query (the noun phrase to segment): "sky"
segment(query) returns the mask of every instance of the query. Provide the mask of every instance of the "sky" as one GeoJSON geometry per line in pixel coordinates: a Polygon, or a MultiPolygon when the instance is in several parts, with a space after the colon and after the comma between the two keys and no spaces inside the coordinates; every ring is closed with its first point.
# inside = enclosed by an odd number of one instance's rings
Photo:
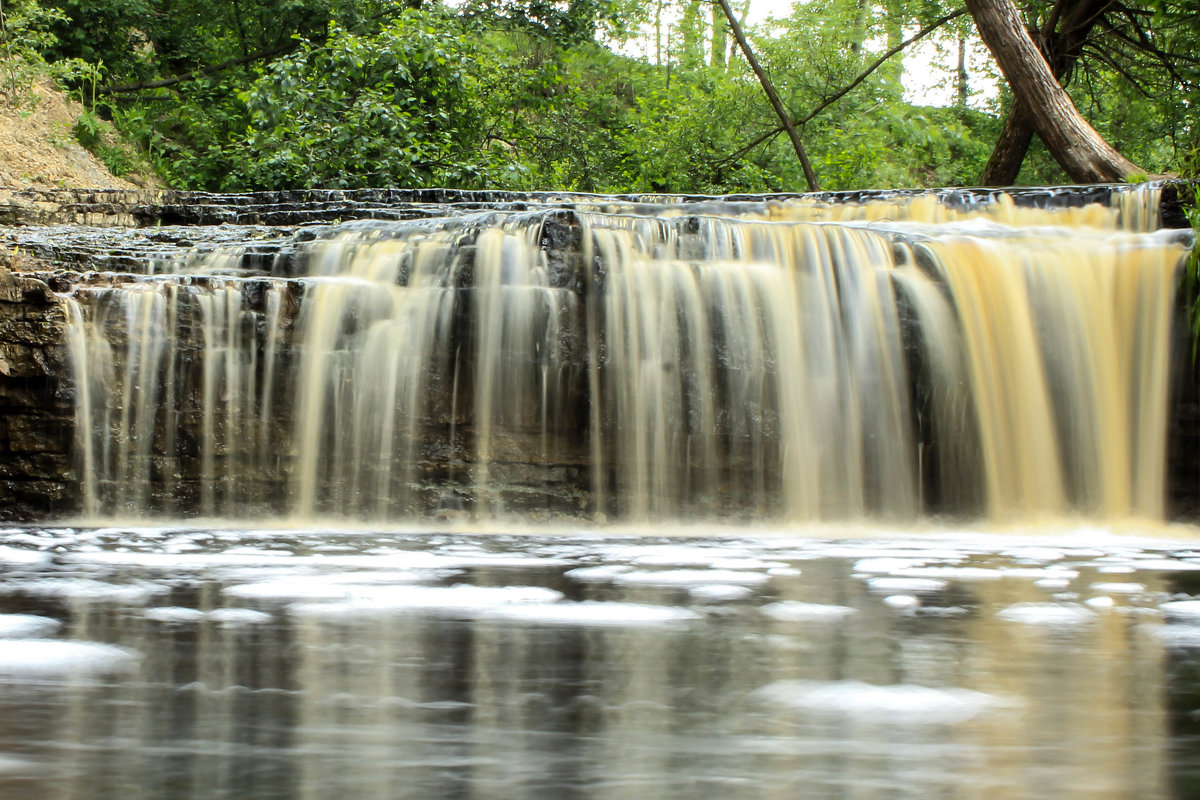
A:
{"type": "MultiPolygon", "coordinates": [[[[954,53],[947,55],[939,54],[936,44],[928,37],[906,49],[904,80],[907,100],[916,104],[949,106],[955,101],[955,92],[951,82],[954,53]]],[[[976,40],[970,43],[968,54],[968,71],[971,76],[970,85],[974,94],[970,102],[973,107],[982,107],[995,97],[998,91],[995,80],[987,74],[990,57],[982,43],[976,40]]],[[[752,25],[764,22],[769,16],[782,17],[790,14],[794,0],[751,0],[747,22],[752,25]]],[[[917,29],[905,32],[911,36],[917,29]]]]}

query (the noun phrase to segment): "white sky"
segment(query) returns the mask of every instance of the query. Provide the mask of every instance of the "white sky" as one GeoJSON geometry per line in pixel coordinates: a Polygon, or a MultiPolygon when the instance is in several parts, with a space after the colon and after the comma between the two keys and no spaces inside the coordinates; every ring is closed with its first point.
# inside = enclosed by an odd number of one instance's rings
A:
{"type": "MultiPolygon", "coordinates": [[[[955,101],[955,89],[952,81],[957,59],[957,49],[939,53],[935,32],[906,49],[904,56],[904,83],[907,101],[929,105],[949,106],[955,101]]],[[[991,57],[981,42],[976,39],[968,42],[967,66],[972,97],[969,103],[974,107],[982,107],[997,97],[998,89],[995,79],[990,76],[991,57]]],[[[782,17],[790,14],[795,0],[751,0],[747,22],[752,25],[762,22],[769,16],[782,17]]],[[[906,38],[916,33],[920,28],[905,31],[906,38]]]]}
{"type": "MultiPolygon", "coordinates": [[[[921,104],[947,106],[955,101],[953,78],[957,55],[956,43],[945,52],[939,52],[936,33],[907,48],[904,55],[904,83],[907,101],[921,104]]],[[[983,108],[997,96],[998,88],[990,68],[991,58],[980,41],[969,42],[968,59],[969,84],[973,93],[969,104],[977,108],[983,108]]],[[[747,23],[753,25],[763,22],[770,16],[784,17],[790,14],[794,2],[805,0],[751,0],[747,23]]],[[[628,45],[620,49],[628,51],[639,49],[636,45],[630,49],[628,45]]],[[[909,37],[918,31],[905,30],[909,37]]]]}

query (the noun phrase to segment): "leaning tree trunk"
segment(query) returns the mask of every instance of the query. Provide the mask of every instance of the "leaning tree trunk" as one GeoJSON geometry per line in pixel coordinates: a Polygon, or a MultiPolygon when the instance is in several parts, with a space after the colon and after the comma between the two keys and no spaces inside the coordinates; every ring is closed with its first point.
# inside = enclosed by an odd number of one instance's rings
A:
{"type": "Polygon", "coordinates": [[[1106,142],[1083,118],[1052,73],[1050,67],[1026,31],[1011,0],[965,0],[981,37],[992,53],[1019,103],[1023,104],[1032,116],[1035,129],[1051,153],[1073,181],[1083,183],[1122,181],[1141,170],[1106,142]]]}
{"type": "MultiPolygon", "coordinates": [[[[1050,19],[1041,34],[1041,49],[1056,81],[1065,86],[1079,58],[1090,31],[1106,10],[1113,5],[1114,0],[1058,0],[1050,15],[1050,19]]],[[[1014,184],[1035,133],[1034,115],[1018,100],[1013,104],[980,179],[981,186],[1008,186],[1014,184]]]]}
{"type": "Polygon", "coordinates": [[[820,187],[814,170],[801,141],[796,125],[787,111],[770,80],[756,58],[750,45],[745,36],[741,26],[727,0],[717,0],[729,23],[731,31],[742,51],[748,64],[758,79],[784,129],[785,129],[801,164],[809,190],[813,192],[819,191],[820,187]]]}

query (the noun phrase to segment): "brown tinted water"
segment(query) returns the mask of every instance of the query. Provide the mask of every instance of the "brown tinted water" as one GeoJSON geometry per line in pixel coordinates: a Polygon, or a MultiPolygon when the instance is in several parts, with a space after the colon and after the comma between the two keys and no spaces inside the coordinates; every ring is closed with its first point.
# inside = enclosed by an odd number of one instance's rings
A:
{"type": "Polygon", "coordinates": [[[16,528],[3,530],[0,551],[0,798],[88,798],[706,798],[1155,798],[1196,796],[1200,769],[1200,552],[1191,530],[1129,527],[1120,532],[1068,522],[1034,531],[899,531],[876,528],[782,529],[588,530],[511,533],[151,528],[16,528]]]}

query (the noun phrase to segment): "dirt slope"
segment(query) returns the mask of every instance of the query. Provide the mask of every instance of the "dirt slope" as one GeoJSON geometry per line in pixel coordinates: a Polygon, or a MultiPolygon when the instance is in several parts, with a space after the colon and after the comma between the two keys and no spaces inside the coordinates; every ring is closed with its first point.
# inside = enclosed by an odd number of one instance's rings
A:
{"type": "Polygon", "coordinates": [[[128,181],[116,177],[98,160],[75,140],[72,129],[83,108],[60,91],[48,85],[38,85],[34,89],[39,98],[32,108],[12,108],[0,103],[0,188],[91,188],[132,189],[138,187],[128,181]]]}

